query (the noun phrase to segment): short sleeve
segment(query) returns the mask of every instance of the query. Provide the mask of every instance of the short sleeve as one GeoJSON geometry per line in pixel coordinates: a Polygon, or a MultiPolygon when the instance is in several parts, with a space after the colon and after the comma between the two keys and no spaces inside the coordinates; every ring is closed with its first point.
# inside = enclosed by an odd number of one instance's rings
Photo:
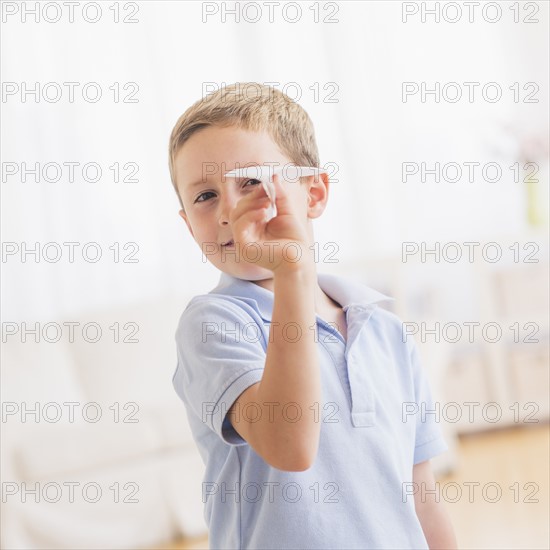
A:
{"type": "Polygon", "coordinates": [[[211,429],[226,443],[232,445],[242,445],[247,443],[232,426],[226,414],[240,394],[249,387],[261,380],[266,358],[264,338],[261,328],[247,312],[229,300],[217,297],[213,298],[205,298],[193,299],[182,314],[176,332],[177,356],[178,364],[173,379],[174,388],[190,412],[211,429]]]}
{"type": "Polygon", "coordinates": [[[415,444],[413,464],[417,464],[430,459],[448,450],[448,447],[443,438],[439,422],[441,418],[434,403],[428,378],[425,370],[420,361],[417,344],[411,339],[411,350],[410,357],[413,379],[415,400],[414,409],[416,417],[415,434],[415,444]]]}

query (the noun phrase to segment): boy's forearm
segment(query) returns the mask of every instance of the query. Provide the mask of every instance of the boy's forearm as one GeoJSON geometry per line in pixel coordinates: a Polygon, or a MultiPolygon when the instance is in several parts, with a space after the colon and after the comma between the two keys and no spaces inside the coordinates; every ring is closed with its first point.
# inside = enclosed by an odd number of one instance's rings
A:
{"type": "Polygon", "coordinates": [[[260,421],[254,426],[254,430],[261,430],[261,437],[264,453],[285,469],[307,469],[317,452],[320,430],[320,423],[312,408],[321,399],[321,382],[316,337],[315,287],[317,279],[314,267],[305,267],[274,273],[274,301],[265,368],[258,391],[261,410],[266,411],[267,403],[271,403],[273,415],[263,414],[260,421]]]}
{"type": "Polygon", "coordinates": [[[425,509],[421,509],[421,513],[418,516],[428,543],[430,550],[454,550],[458,549],[456,537],[449,515],[441,503],[430,503],[424,505],[425,509]]]}

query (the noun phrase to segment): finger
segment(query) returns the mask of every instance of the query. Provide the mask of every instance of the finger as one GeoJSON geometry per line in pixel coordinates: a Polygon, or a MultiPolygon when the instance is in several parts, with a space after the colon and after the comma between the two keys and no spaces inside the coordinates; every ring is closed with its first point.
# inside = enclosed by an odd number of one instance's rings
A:
{"type": "Polygon", "coordinates": [[[257,197],[256,189],[250,195],[240,200],[235,207],[230,213],[230,220],[232,224],[238,223],[240,219],[251,213],[258,212],[258,213],[265,212],[265,209],[269,207],[270,203],[269,198],[265,195],[257,197]]]}
{"type": "Polygon", "coordinates": [[[247,196],[239,200],[233,209],[233,213],[238,216],[247,211],[251,209],[255,209],[261,207],[266,204],[270,204],[270,201],[266,194],[262,191],[257,191],[256,189],[247,196]]]}
{"type": "Polygon", "coordinates": [[[279,174],[275,174],[272,181],[275,187],[276,195],[276,200],[275,202],[277,210],[277,215],[286,214],[292,214],[292,207],[290,199],[288,192],[287,186],[293,184],[281,179],[279,174]]]}
{"type": "Polygon", "coordinates": [[[261,240],[266,223],[265,219],[269,206],[265,206],[262,208],[248,211],[232,224],[234,242],[244,244],[250,242],[256,242],[261,240]]]}

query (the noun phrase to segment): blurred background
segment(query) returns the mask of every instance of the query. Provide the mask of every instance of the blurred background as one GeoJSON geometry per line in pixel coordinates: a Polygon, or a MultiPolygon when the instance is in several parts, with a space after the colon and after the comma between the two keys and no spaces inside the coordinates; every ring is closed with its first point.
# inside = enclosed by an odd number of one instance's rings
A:
{"type": "Polygon", "coordinates": [[[2,548],[18,549],[103,548],[208,548],[200,489],[204,469],[170,379],[176,367],[175,328],[188,300],[215,287],[220,273],[205,261],[178,214],[179,205],[168,175],[167,149],[170,130],[186,108],[209,92],[238,81],[269,83],[303,105],[315,124],[322,166],[331,173],[330,206],[313,224],[320,252],[318,271],[349,276],[396,298],[393,308],[419,346],[436,401],[436,412],[451,450],[432,460],[461,548],[549,548],[549,507],[548,134],[548,2],[282,2],[270,6],[262,2],[112,2],[97,2],[2,2],[2,186],[2,390],[2,548]]]}

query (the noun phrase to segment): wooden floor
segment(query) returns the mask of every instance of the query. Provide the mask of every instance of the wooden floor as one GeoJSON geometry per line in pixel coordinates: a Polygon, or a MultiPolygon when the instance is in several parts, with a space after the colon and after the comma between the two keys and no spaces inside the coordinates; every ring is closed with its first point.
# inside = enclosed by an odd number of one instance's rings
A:
{"type": "MultiPolygon", "coordinates": [[[[550,433],[547,425],[521,427],[466,436],[459,441],[459,468],[451,475],[439,478],[442,500],[450,513],[458,539],[459,549],[530,550],[550,548],[549,520],[550,514],[549,504],[550,433]],[[498,500],[498,488],[502,492],[498,500]],[[458,494],[457,488],[463,492],[458,494]]],[[[154,550],[208,550],[207,539],[189,541],[180,541],[154,550]]]]}
{"type": "Polygon", "coordinates": [[[440,488],[447,488],[446,506],[452,518],[460,549],[507,549],[550,549],[549,518],[549,490],[550,446],[549,429],[547,425],[520,427],[508,430],[496,431],[467,436],[460,440],[460,466],[453,474],[440,479],[440,488]],[[458,483],[463,489],[462,498],[455,503],[449,502],[455,498],[456,492],[452,491],[453,486],[444,486],[450,482],[458,483]],[[469,502],[467,482],[480,483],[475,489],[473,502],[469,502]],[[502,491],[500,499],[496,501],[497,491],[495,483],[502,491]],[[480,491],[485,484],[485,495],[480,491]]]}

